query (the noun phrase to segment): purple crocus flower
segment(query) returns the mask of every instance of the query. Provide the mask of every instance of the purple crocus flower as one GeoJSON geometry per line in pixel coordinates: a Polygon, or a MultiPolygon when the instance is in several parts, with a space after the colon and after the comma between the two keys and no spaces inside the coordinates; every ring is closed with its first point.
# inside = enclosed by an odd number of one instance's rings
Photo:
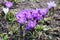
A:
{"type": "Polygon", "coordinates": [[[27,26],[26,30],[30,30],[31,28],[35,28],[37,23],[36,24],[36,20],[34,21],[29,20],[27,24],[27,26]]]}
{"type": "Polygon", "coordinates": [[[49,9],[53,7],[56,7],[56,3],[53,1],[51,1],[47,3],[49,9]]]}
{"type": "Polygon", "coordinates": [[[32,15],[34,20],[38,20],[42,19],[42,14],[41,16],[38,12],[38,10],[31,10],[32,15]]]}
{"type": "MultiPolygon", "coordinates": [[[[44,16],[48,13],[48,9],[46,8],[41,8],[39,14],[43,16],[44,16]]],[[[39,11],[39,10],[38,9],[38,11],[39,11]]]]}
{"type": "Polygon", "coordinates": [[[38,12],[35,10],[31,10],[32,15],[33,17],[37,17],[38,12]]]}
{"type": "Polygon", "coordinates": [[[31,13],[27,13],[27,16],[26,16],[28,20],[33,18],[33,17],[31,13]]]}
{"type": "Polygon", "coordinates": [[[25,15],[19,12],[19,13],[16,14],[17,21],[21,24],[23,24],[26,20],[25,15]]]}
{"type": "Polygon", "coordinates": [[[43,19],[42,15],[38,14],[37,15],[36,20],[38,20],[38,21],[42,19],[43,19]]]}
{"type": "Polygon", "coordinates": [[[5,3],[4,1],[4,5],[8,8],[11,8],[13,6],[13,2],[6,1],[5,3]]]}
{"type": "Polygon", "coordinates": [[[30,10],[26,9],[22,11],[26,18],[27,19],[29,20],[33,18],[32,13],[31,15],[30,10]]]}

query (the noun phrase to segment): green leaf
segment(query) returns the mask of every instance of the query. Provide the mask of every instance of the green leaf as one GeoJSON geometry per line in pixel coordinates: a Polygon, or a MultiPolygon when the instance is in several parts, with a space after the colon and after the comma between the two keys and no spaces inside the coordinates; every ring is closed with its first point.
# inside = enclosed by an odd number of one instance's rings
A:
{"type": "Polygon", "coordinates": [[[42,25],[37,25],[35,29],[38,30],[43,30],[43,29],[42,25]]]}
{"type": "Polygon", "coordinates": [[[44,30],[45,31],[49,29],[49,28],[46,27],[46,25],[37,25],[35,29],[35,30],[39,31],[43,31],[44,30]]]}
{"type": "Polygon", "coordinates": [[[5,17],[7,21],[9,21],[10,23],[14,23],[12,22],[16,21],[15,15],[15,11],[12,10],[8,13],[7,13],[5,17]]]}
{"type": "Polygon", "coordinates": [[[11,31],[8,33],[11,35],[13,35],[13,32],[11,31]]]}
{"type": "Polygon", "coordinates": [[[41,20],[37,23],[40,24],[44,24],[44,20],[41,20]]]}
{"type": "Polygon", "coordinates": [[[53,19],[49,17],[48,18],[44,18],[44,21],[49,21],[53,19]]]}
{"type": "Polygon", "coordinates": [[[8,38],[8,34],[4,33],[2,33],[1,36],[3,39],[4,40],[8,40],[9,36],[8,38]]]}
{"type": "Polygon", "coordinates": [[[8,40],[8,35],[5,35],[3,39],[6,40],[8,40]]]}

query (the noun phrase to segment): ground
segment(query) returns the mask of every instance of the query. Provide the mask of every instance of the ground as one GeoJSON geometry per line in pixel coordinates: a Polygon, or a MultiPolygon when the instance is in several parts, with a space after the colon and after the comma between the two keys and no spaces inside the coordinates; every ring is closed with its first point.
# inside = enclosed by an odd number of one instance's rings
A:
{"type": "MultiPolygon", "coordinates": [[[[15,7],[12,8],[17,12],[20,11],[26,8],[28,8],[28,9],[35,9],[36,8],[46,7],[47,8],[47,5],[46,2],[49,2],[49,1],[55,1],[58,4],[58,7],[56,8],[57,10],[54,11],[54,14],[47,17],[51,17],[53,20],[49,21],[48,23],[49,23],[48,27],[51,27],[53,31],[48,31],[48,32],[46,32],[47,35],[45,36],[50,38],[54,36],[54,40],[60,40],[60,8],[59,7],[60,6],[60,0],[36,0],[36,1],[33,1],[33,0],[28,0],[28,1],[26,0],[26,1],[22,1],[21,3],[20,0],[19,1],[18,4],[15,5],[15,7]],[[56,32],[56,34],[54,34],[56,32]]],[[[3,15],[1,15],[1,13],[0,14],[1,17],[0,17],[0,34],[1,32],[7,32],[7,30],[5,26],[7,26],[7,25],[9,26],[8,22],[4,20],[3,15]]],[[[3,3],[3,0],[0,0],[0,4],[2,4],[3,3]]],[[[42,35],[41,40],[43,40],[43,38],[44,36],[42,35]]],[[[2,10],[0,6],[0,10],[2,10]]],[[[12,9],[11,9],[12,10],[12,9]]],[[[0,12],[1,12],[1,11],[0,12]]]]}

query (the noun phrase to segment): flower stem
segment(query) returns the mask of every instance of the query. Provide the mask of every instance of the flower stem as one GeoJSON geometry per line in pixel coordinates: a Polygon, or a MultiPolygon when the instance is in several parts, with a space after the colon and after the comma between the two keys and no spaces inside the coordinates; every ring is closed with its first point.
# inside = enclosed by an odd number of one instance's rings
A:
{"type": "Polygon", "coordinates": [[[23,31],[22,27],[23,25],[21,23],[20,28],[20,40],[23,40],[23,31]]]}

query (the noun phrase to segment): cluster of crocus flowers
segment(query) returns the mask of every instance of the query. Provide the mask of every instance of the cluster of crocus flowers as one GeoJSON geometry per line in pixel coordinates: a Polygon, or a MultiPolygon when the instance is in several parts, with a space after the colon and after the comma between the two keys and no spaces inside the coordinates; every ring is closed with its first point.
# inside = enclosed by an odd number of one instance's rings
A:
{"type": "Polygon", "coordinates": [[[31,29],[36,27],[36,26],[40,20],[44,19],[44,18],[48,12],[49,10],[50,9],[55,7],[56,5],[54,1],[52,2],[47,3],[48,7],[49,8],[45,8],[35,9],[25,9],[20,12],[19,11],[16,15],[17,21],[21,24],[26,24],[27,28],[26,26],[26,30],[31,30],[31,29]]]}
{"type": "Polygon", "coordinates": [[[17,21],[21,24],[26,24],[27,28],[26,26],[26,30],[29,30],[36,27],[37,23],[45,17],[48,12],[48,9],[46,8],[42,8],[38,9],[30,9],[32,10],[26,9],[22,11],[17,13],[16,15],[17,21]]]}

